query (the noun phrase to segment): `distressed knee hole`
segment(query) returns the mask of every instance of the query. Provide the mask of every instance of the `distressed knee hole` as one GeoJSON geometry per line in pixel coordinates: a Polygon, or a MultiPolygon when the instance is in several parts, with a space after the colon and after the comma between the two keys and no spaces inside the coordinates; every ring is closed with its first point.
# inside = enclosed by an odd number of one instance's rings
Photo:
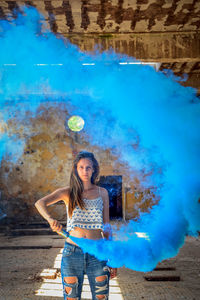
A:
{"type": "Polygon", "coordinates": [[[107,280],[107,275],[104,275],[96,277],[96,282],[101,282],[107,280]]]}
{"type": "Polygon", "coordinates": [[[95,289],[96,299],[108,299],[108,275],[101,275],[103,276],[98,276],[95,278],[96,284],[95,289]]]}
{"type": "Polygon", "coordinates": [[[72,284],[77,283],[77,277],[73,277],[75,276],[71,277],[64,277],[64,281],[69,284],[72,284]]]}
{"type": "MultiPolygon", "coordinates": [[[[65,283],[70,284],[76,284],[77,282],[77,277],[73,277],[75,276],[71,277],[64,277],[64,279],[65,283]]],[[[65,285],[65,290],[68,295],[70,295],[72,292],[72,287],[66,286],[65,285]]],[[[76,300],[76,298],[66,298],[68,299],[72,299],[70,300],[74,299],[76,300]]]]}

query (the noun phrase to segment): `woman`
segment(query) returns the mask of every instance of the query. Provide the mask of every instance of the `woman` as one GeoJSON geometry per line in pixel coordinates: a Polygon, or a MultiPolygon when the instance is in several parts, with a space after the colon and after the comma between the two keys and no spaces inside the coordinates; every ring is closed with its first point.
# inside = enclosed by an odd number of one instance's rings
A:
{"type": "MultiPolygon", "coordinates": [[[[74,161],[70,178],[70,187],[61,188],[46,196],[37,201],[35,205],[39,212],[49,223],[53,231],[61,231],[62,225],[50,216],[47,210],[47,206],[62,200],[65,204],[67,209],[67,229],[71,236],[96,240],[104,238],[108,238],[112,235],[110,231],[103,231],[104,225],[109,224],[109,199],[107,190],[96,185],[96,183],[99,173],[99,165],[92,152],[83,151],[78,153],[74,161]]],[[[68,237],[66,240],[63,252],[61,264],[61,272],[62,278],[64,299],[81,299],[81,294],[84,274],[87,274],[92,294],[92,299],[108,299],[109,289],[109,278],[114,278],[117,272],[116,269],[111,268],[106,265],[106,261],[100,261],[90,254],[82,252],[84,251],[68,237]]],[[[106,229],[111,227],[105,226],[106,229]]]]}

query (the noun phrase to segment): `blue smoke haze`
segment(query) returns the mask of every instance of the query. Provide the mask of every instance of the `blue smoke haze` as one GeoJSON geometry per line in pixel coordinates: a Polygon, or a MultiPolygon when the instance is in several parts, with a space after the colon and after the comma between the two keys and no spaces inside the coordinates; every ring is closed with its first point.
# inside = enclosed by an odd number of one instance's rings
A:
{"type": "Polygon", "coordinates": [[[91,54],[81,52],[79,48],[71,44],[61,36],[56,36],[46,28],[44,18],[33,8],[22,7],[16,19],[10,17],[9,21],[0,21],[0,82],[1,124],[8,124],[14,116],[18,121],[14,133],[8,126],[1,130],[1,146],[0,157],[17,160],[23,152],[25,143],[23,136],[19,135],[18,128],[28,112],[33,117],[37,112],[39,105],[44,102],[65,102],[69,108],[71,114],[80,115],[86,123],[82,134],[93,145],[105,149],[110,148],[112,153],[119,156],[119,161],[128,164],[130,172],[129,176],[131,181],[137,175],[143,188],[156,187],[155,194],[160,199],[159,204],[153,207],[150,213],[143,213],[137,222],[131,221],[116,231],[114,227],[115,238],[111,241],[98,242],[81,239],[77,242],[84,250],[102,259],[109,259],[110,265],[119,267],[124,265],[135,270],[144,271],[152,270],[158,262],[176,255],[183,244],[186,234],[197,235],[200,228],[200,212],[198,200],[200,196],[200,161],[199,157],[200,141],[199,133],[200,123],[200,103],[193,88],[181,86],[174,75],[170,71],[167,76],[160,72],[156,72],[151,66],[139,65],[120,65],[119,62],[136,61],[132,58],[124,55],[120,55],[111,50],[107,52],[91,54]],[[134,232],[145,232],[150,239],[139,238],[134,232]],[[92,62],[96,65],[81,65],[92,62]]]}

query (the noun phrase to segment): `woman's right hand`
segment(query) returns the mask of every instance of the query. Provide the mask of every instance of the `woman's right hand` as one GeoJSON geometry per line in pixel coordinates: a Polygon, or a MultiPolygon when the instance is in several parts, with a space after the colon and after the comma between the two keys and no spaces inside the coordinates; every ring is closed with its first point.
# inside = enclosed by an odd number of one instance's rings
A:
{"type": "Polygon", "coordinates": [[[56,220],[52,218],[49,218],[48,221],[50,226],[53,231],[61,231],[62,227],[62,225],[56,220]]]}

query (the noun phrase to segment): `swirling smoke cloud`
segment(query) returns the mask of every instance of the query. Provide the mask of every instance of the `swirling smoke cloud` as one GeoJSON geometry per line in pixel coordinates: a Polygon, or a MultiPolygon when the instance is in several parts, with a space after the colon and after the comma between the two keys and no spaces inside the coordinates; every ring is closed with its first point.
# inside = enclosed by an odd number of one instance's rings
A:
{"type": "Polygon", "coordinates": [[[91,54],[81,52],[79,48],[60,36],[56,36],[46,28],[43,16],[34,8],[23,7],[15,16],[0,22],[0,57],[1,149],[0,156],[12,160],[17,161],[23,151],[25,143],[22,136],[18,134],[17,129],[11,134],[6,130],[8,121],[17,116],[18,126],[28,111],[34,116],[40,104],[48,101],[53,103],[64,101],[69,105],[71,114],[81,115],[85,122],[85,130],[89,142],[93,145],[105,149],[109,148],[119,158],[120,162],[128,164],[130,172],[130,180],[137,174],[149,175],[140,177],[140,183],[144,189],[154,185],[156,197],[160,199],[159,204],[154,206],[149,213],[143,213],[137,221],[132,221],[116,230],[113,240],[101,242],[78,239],[79,245],[86,251],[102,259],[109,259],[109,263],[114,267],[126,266],[135,270],[144,271],[152,270],[160,261],[175,256],[183,244],[186,235],[197,235],[200,228],[200,212],[198,200],[200,196],[200,137],[199,133],[200,123],[200,105],[195,89],[181,86],[173,74],[164,75],[161,71],[156,72],[152,67],[138,64],[132,65],[123,65],[118,63],[133,61],[133,58],[117,54],[113,51],[91,54]],[[146,238],[140,238],[134,232],[146,232],[146,238]],[[95,65],[82,65],[85,63],[95,63],[95,65]]]}

